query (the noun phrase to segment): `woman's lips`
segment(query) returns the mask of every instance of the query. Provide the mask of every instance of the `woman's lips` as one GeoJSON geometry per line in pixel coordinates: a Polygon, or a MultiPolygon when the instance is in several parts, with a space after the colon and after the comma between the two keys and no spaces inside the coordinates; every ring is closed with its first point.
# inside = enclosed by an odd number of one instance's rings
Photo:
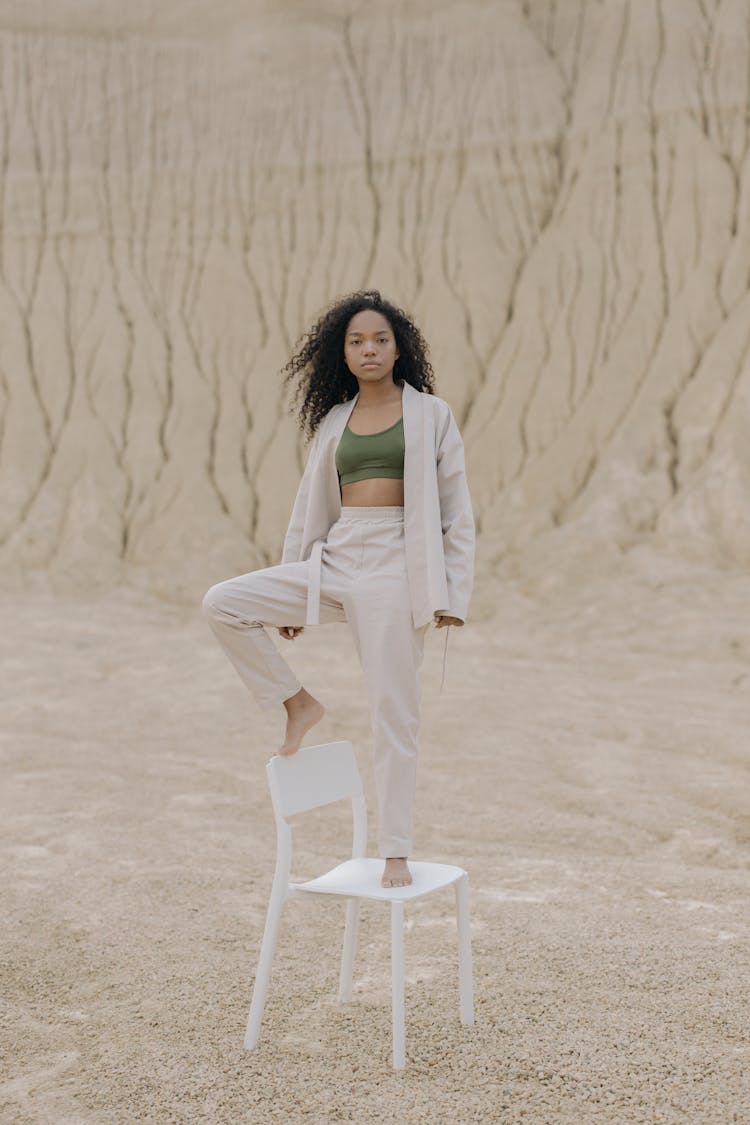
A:
{"type": "Polygon", "coordinates": [[[372,362],[363,364],[363,367],[375,367],[379,366],[379,363],[375,363],[372,362]]]}

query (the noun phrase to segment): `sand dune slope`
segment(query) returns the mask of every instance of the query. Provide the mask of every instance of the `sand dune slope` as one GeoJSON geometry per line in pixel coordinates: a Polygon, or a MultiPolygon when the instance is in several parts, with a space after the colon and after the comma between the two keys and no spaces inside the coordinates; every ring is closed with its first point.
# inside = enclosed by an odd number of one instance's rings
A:
{"type": "Polygon", "coordinates": [[[609,3],[222,5],[203,8],[66,4],[0,12],[4,126],[0,167],[3,219],[0,291],[2,397],[0,560],[7,582],[83,591],[130,579],[190,600],[219,575],[276,561],[305,450],[280,390],[278,372],[298,336],[330,298],[363,285],[377,285],[415,313],[432,346],[439,392],[451,402],[465,434],[480,534],[478,584],[523,570],[534,582],[537,568],[608,565],[635,542],[649,540],[670,554],[745,566],[750,553],[745,504],[748,482],[748,135],[745,115],[750,37],[743,0],[704,5],[625,1],[609,3]]]}

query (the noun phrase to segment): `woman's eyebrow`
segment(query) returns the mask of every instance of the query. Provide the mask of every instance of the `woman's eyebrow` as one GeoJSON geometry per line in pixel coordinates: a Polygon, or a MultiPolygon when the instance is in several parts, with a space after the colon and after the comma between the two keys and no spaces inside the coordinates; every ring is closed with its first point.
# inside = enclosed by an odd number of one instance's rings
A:
{"type": "MultiPolygon", "coordinates": [[[[346,334],[350,336],[357,335],[362,335],[363,333],[358,330],[353,330],[346,334]]],[[[373,334],[377,335],[388,335],[388,330],[379,330],[373,334]]]]}

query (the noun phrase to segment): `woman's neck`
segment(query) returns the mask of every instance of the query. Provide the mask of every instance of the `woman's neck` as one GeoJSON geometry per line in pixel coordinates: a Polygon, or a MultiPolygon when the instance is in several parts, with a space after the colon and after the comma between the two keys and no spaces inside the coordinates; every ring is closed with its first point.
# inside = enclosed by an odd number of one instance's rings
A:
{"type": "Polygon", "coordinates": [[[391,382],[385,386],[369,384],[360,384],[358,403],[363,408],[384,406],[403,397],[403,384],[391,382]]]}

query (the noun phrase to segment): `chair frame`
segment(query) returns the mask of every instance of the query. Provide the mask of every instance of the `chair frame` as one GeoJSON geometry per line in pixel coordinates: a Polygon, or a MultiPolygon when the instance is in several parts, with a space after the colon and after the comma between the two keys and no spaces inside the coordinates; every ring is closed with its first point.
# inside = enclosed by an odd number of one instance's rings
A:
{"type": "Polygon", "coordinates": [[[258,1042],[280,928],[283,905],[288,899],[337,898],[346,901],[344,937],[339,979],[338,1002],[343,1005],[351,1001],[354,968],[359,926],[359,905],[362,898],[391,903],[392,1058],[393,1069],[404,1069],[405,1061],[404,902],[425,896],[445,886],[454,885],[458,941],[460,1016],[463,1025],[473,1025],[474,1017],[469,900],[469,877],[464,869],[444,864],[417,864],[442,878],[442,883],[417,894],[409,887],[382,889],[376,894],[317,891],[289,882],[292,858],[292,829],[287,816],[351,798],[353,818],[352,859],[381,864],[384,860],[366,860],[367,812],[361,778],[351,742],[341,741],[303,748],[292,756],[273,756],[267,764],[266,769],[277,828],[277,857],[244,1041],[245,1049],[253,1049],[258,1042]],[[285,797],[282,770],[290,777],[296,768],[306,771],[306,785],[313,790],[304,799],[290,800],[285,797]],[[322,782],[317,786],[314,765],[335,754],[342,778],[332,790],[322,782]]]}

